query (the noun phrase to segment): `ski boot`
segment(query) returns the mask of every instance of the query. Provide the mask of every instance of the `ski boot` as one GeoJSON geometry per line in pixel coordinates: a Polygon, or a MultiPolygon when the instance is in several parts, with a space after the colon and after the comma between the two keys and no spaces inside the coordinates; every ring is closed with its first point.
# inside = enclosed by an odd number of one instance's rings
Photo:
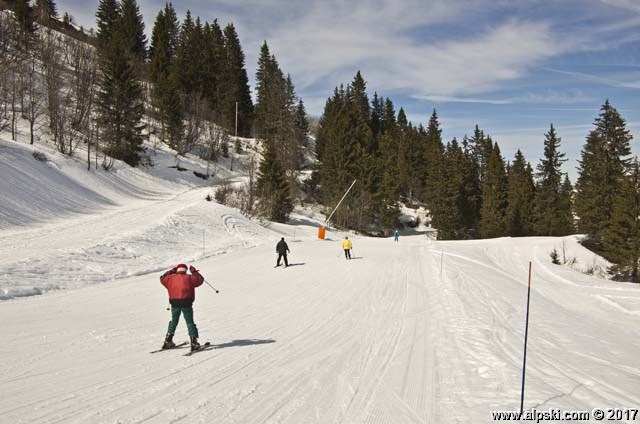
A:
{"type": "Polygon", "coordinates": [[[162,349],[170,349],[175,347],[176,346],[172,339],[173,339],[174,334],[172,333],[167,333],[162,349]]]}
{"type": "Polygon", "coordinates": [[[190,340],[191,342],[191,351],[194,351],[200,349],[201,345],[199,344],[196,336],[191,336],[190,340]]]}

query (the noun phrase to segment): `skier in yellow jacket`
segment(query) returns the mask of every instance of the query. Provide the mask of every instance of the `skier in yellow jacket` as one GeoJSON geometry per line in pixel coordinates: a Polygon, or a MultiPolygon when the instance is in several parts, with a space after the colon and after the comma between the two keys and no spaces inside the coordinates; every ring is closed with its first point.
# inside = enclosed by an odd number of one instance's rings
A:
{"type": "Polygon", "coordinates": [[[344,250],[345,254],[345,258],[348,260],[352,259],[351,258],[350,250],[352,249],[352,243],[348,238],[346,236],[342,243],[342,247],[344,250]]]}

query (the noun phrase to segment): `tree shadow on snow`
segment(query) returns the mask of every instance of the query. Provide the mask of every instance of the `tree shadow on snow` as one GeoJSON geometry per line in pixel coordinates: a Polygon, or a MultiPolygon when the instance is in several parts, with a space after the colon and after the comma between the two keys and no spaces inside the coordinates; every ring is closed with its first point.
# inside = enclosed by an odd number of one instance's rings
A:
{"type": "Polygon", "coordinates": [[[241,339],[239,340],[234,340],[230,342],[219,344],[213,344],[209,347],[212,349],[218,349],[230,347],[241,346],[255,345],[262,344],[274,343],[276,341],[272,339],[241,339]]]}

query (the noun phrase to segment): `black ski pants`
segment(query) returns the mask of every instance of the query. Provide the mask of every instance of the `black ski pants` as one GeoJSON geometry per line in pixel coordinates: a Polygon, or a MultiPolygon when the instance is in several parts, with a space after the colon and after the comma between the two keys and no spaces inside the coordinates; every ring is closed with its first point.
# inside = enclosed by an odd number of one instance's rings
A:
{"type": "Polygon", "coordinates": [[[275,266],[279,266],[282,258],[284,259],[284,262],[285,266],[288,266],[287,253],[280,253],[278,254],[277,265],[275,266]]]}

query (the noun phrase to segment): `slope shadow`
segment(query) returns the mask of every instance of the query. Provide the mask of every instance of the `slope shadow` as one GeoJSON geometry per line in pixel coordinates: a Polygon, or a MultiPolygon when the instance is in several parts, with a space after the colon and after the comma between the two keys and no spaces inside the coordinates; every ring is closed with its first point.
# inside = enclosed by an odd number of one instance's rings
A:
{"type": "Polygon", "coordinates": [[[276,341],[272,339],[242,339],[238,340],[234,340],[230,342],[219,344],[212,344],[208,349],[218,349],[230,347],[241,346],[255,345],[262,344],[274,343],[276,341]]]}

